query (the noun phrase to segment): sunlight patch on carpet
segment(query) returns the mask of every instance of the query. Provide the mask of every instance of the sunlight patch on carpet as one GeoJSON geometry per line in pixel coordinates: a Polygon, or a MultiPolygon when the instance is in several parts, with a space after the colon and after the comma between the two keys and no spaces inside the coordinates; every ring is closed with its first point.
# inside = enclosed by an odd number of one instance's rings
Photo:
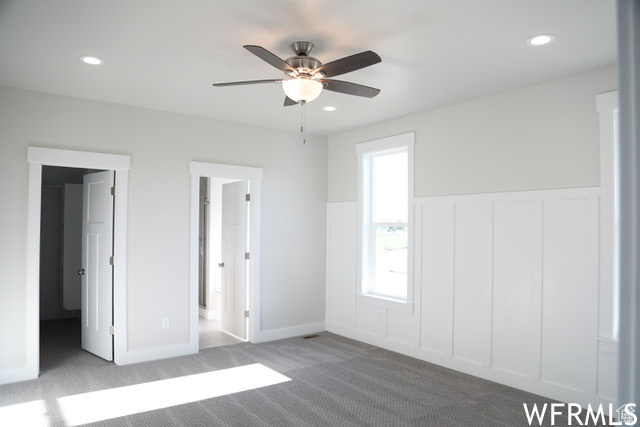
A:
{"type": "Polygon", "coordinates": [[[49,427],[50,425],[49,419],[47,415],[47,408],[45,402],[42,400],[37,400],[8,406],[0,407],[0,426],[18,426],[41,427],[49,427]]]}
{"type": "Polygon", "coordinates": [[[253,364],[244,366],[128,386],[68,396],[57,399],[62,416],[68,426],[74,426],[165,408],[245,391],[290,381],[289,378],[261,364],[253,364]]]}

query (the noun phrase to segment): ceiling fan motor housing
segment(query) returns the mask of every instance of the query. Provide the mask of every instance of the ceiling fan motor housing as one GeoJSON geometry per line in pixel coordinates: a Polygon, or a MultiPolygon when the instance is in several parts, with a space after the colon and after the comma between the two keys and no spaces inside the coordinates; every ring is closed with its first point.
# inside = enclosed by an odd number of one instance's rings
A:
{"type": "Polygon", "coordinates": [[[299,41],[291,44],[291,48],[296,55],[285,60],[285,62],[298,71],[298,75],[309,75],[317,68],[323,64],[316,58],[309,56],[314,47],[312,43],[305,41],[299,41]]]}
{"type": "Polygon", "coordinates": [[[298,70],[299,74],[309,74],[323,64],[317,59],[313,57],[303,56],[296,56],[288,58],[284,61],[294,68],[294,69],[298,70]]]}
{"type": "Polygon", "coordinates": [[[311,42],[303,41],[299,41],[292,43],[290,46],[296,56],[309,56],[310,52],[313,50],[314,46],[311,42]]]}

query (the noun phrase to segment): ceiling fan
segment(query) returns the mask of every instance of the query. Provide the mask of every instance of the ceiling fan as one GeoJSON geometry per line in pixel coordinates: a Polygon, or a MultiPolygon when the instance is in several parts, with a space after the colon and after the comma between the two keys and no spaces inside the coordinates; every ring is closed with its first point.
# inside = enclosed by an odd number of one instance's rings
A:
{"type": "Polygon", "coordinates": [[[375,53],[369,50],[333,61],[323,65],[319,60],[309,55],[314,47],[312,43],[305,41],[299,41],[291,44],[291,48],[296,55],[284,60],[262,47],[254,45],[248,45],[242,46],[258,57],[284,73],[285,79],[273,79],[217,83],[212,86],[219,87],[271,83],[281,83],[286,94],[284,106],[307,103],[317,98],[323,89],[335,92],[364,97],[373,98],[381,91],[378,89],[350,82],[330,79],[329,78],[367,67],[381,62],[381,58],[375,53]]]}

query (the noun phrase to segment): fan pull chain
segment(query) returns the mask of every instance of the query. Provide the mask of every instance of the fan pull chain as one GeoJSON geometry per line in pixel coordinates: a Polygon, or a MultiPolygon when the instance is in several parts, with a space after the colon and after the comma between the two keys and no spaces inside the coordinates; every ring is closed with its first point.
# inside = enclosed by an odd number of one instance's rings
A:
{"type": "Polygon", "coordinates": [[[301,123],[300,132],[302,133],[303,139],[303,144],[306,144],[306,140],[305,123],[305,103],[304,101],[300,101],[301,109],[301,123]]]}

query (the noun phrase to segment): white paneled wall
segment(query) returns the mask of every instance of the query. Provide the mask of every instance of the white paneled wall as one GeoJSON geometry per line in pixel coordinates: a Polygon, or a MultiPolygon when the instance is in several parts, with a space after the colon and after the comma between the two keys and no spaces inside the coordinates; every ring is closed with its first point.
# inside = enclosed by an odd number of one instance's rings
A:
{"type": "Polygon", "coordinates": [[[586,404],[613,403],[615,392],[615,342],[598,338],[599,234],[600,188],[560,190],[421,198],[414,200],[415,223],[414,282],[415,307],[414,311],[399,311],[357,300],[357,203],[330,203],[328,207],[327,260],[327,330],[465,372],[567,402],[586,404]]]}

